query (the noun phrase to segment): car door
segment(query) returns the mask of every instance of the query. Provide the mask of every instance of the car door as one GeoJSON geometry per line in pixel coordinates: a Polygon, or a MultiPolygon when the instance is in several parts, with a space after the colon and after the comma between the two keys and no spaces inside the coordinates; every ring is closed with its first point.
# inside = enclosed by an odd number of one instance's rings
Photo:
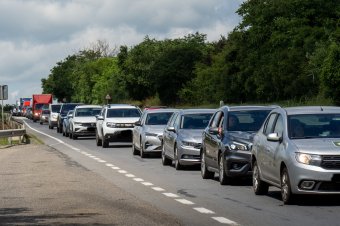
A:
{"type": "Polygon", "coordinates": [[[271,133],[272,133],[277,116],[277,113],[272,113],[267,119],[261,132],[257,134],[255,138],[256,142],[254,142],[254,147],[257,151],[257,156],[256,154],[257,162],[257,163],[261,171],[261,174],[264,179],[268,179],[269,177],[269,156],[268,154],[270,146],[266,136],[271,133]]]}
{"type": "MultiPolygon", "coordinates": [[[[269,180],[277,184],[281,183],[280,182],[280,161],[278,161],[279,157],[279,155],[282,155],[285,150],[284,149],[284,142],[278,141],[267,141],[268,145],[267,146],[266,159],[268,164],[267,165],[267,175],[269,180]]],[[[281,114],[279,114],[277,118],[273,127],[273,133],[277,133],[280,137],[283,137],[284,125],[283,118],[281,114]]]]}
{"type": "Polygon", "coordinates": [[[204,146],[206,157],[206,163],[209,167],[210,166],[216,167],[216,148],[218,141],[216,140],[220,139],[217,137],[217,134],[214,134],[208,131],[212,128],[217,128],[219,125],[223,112],[221,111],[219,111],[214,114],[212,119],[209,125],[204,134],[204,138],[203,136],[204,142],[204,146]]]}
{"type": "Polygon", "coordinates": [[[169,127],[174,127],[174,124],[177,118],[179,113],[177,112],[176,111],[170,119],[165,129],[164,128],[163,137],[163,142],[165,153],[168,156],[170,156],[171,142],[171,131],[168,130],[169,127]]]}

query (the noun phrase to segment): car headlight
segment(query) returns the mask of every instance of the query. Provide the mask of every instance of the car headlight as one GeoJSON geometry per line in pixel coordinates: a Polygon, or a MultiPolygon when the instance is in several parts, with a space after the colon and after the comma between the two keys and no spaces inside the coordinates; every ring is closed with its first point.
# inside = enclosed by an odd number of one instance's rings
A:
{"type": "Polygon", "coordinates": [[[158,136],[158,134],[147,132],[145,132],[145,135],[148,136],[154,136],[154,137],[158,136]]]}
{"type": "Polygon", "coordinates": [[[200,144],[198,144],[198,143],[186,141],[183,141],[181,142],[183,146],[195,147],[200,144]]]}
{"type": "Polygon", "coordinates": [[[231,150],[236,151],[238,150],[243,151],[247,151],[248,149],[249,148],[245,145],[237,142],[232,142],[229,147],[230,147],[231,150]]]}
{"type": "Polygon", "coordinates": [[[116,127],[116,123],[111,122],[107,122],[106,125],[108,127],[115,128],[116,127]]]}
{"type": "Polygon", "coordinates": [[[322,159],[320,155],[315,155],[303,153],[296,153],[296,160],[300,163],[308,165],[320,166],[322,159]]]}
{"type": "Polygon", "coordinates": [[[79,122],[74,122],[74,125],[79,126],[81,126],[83,124],[79,122]]]}

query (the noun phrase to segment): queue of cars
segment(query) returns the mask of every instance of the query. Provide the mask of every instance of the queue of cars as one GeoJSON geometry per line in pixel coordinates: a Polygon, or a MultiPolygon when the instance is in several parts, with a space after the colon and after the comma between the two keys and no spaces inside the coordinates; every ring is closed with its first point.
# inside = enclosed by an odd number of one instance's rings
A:
{"type": "Polygon", "coordinates": [[[230,184],[235,178],[244,177],[252,177],[254,194],[259,195],[266,195],[270,186],[278,187],[281,191],[283,203],[288,204],[295,201],[295,195],[306,194],[340,194],[340,107],[300,107],[282,108],[278,106],[224,106],[217,109],[191,109],[149,108],[142,111],[136,106],[125,104],[112,104],[103,106],[69,103],[60,105],[59,112],[54,112],[50,105],[49,115],[40,122],[48,122],[50,130],[57,124],[57,130],[74,140],[81,136],[95,136],[96,145],[108,148],[110,142],[124,141],[132,142],[132,153],[143,158],[151,154],[160,154],[162,165],[174,165],[175,170],[180,170],[189,165],[199,165],[202,179],[212,179],[217,173],[220,184],[230,184]]]}

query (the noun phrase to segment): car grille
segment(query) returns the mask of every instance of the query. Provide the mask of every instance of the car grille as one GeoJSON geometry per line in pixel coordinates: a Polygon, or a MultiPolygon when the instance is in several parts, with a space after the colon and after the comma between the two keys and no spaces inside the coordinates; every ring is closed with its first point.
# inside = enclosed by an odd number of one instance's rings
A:
{"type": "Polygon", "coordinates": [[[94,123],[81,123],[82,126],[87,127],[94,127],[97,125],[94,123]]]}
{"type": "Polygon", "coordinates": [[[332,155],[328,156],[322,156],[322,158],[321,167],[327,169],[340,169],[340,156],[336,155],[332,155]]]}
{"type": "Polygon", "coordinates": [[[320,185],[318,190],[321,191],[337,192],[339,192],[340,190],[340,183],[330,182],[322,182],[320,185]]]}

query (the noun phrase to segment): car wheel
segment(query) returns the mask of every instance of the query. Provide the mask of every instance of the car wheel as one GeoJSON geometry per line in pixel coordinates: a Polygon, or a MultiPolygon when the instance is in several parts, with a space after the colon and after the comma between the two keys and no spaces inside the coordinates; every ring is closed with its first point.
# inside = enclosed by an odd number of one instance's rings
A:
{"type": "Polygon", "coordinates": [[[225,185],[229,183],[230,182],[230,178],[227,175],[225,171],[225,162],[223,156],[223,154],[221,154],[219,158],[219,181],[221,185],[225,185]]]}
{"type": "Polygon", "coordinates": [[[253,165],[253,175],[252,179],[253,183],[253,189],[255,194],[258,195],[266,195],[268,193],[269,185],[265,182],[261,180],[260,175],[259,169],[256,160],[253,165]]]}
{"type": "Polygon", "coordinates": [[[205,153],[206,152],[202,151],[201,158],[201,175],[203,179],[212,179],[214,176],[214,172],[209,171],[206,166],[205,157],[205,153]]]}
{"type": "Polygon", "coordinates": [[[175,154],[174,152],[175,156],[174,155],[175,159],[175,168],[176,170],[180,170],[184,168],[183,167],[180,163],[178,154],[178,150],[176,146],[175,150],[175,154]]]}
{"type": "Polygon", "coordinates": [[[145,158],[146,156],[146,155],[143,149],[144,149],[143,146],[142,140],[140,143],[140,156],[141,158],[145,158]]]}
{"type": "Polygon", "coordinates": [[[164,144],[162,144],[162,151],[161,155],[162,159],[162,165],[166,166],[164,165],[170,165],[172,164],[172,160],[168,158],[167,157],[165,154],[164,144]]]}
{"type": "Polygon", "coordinates": [[[99,137],[97,132],[96,134],[96,144],[97,146],[101,146],[102,145],[102,141],[99,137]]]}
{"type": "Polygon", "coordinates": [[[138,151],[135,146],[134,142],[133,141],[132,147],[132,151],[133,155],[138,155],[138,151]]]}
{"type": "Polygon", "coordinates": [[[40,121],[40,125],[43,125],[43,122],[40,121]]]}
{"type": "Polygon", "coordinates": [[[107,148],[109,145],[109,144],[108,140],[104,137],[102,139],[102,146],[103,148],[107,148]]]}
{"type": "Polygon", "coordinates": [[[293,199],[293,195],[291,191],[291,188],[289,176],[287,168],[283,168],[281,175],[281,192],[282,200],[284,204],[291,204],[293,199]]]}
{"type": "Polygon", "coordinates": [[[72,139],[75,140],[78,138],[77,135],[76,136],[73,132],[72,135],[72,139]]]}
{"type": "Polygon", "coordinates": [[[69,136],[69,138],[72,139],[72,135],[73,135],[70,131],[69,136]]]}

